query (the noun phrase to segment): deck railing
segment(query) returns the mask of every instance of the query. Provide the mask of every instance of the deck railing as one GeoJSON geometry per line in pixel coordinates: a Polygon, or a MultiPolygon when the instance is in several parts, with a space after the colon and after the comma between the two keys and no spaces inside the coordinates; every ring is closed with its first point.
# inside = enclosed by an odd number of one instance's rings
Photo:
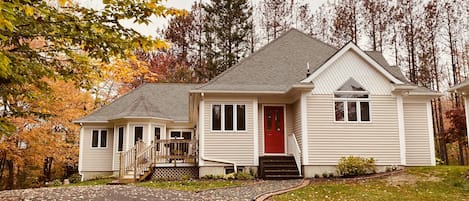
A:
{"type": "Polygon", "coordinates": [[[168,164],[174,165],[175,168],[178,163],[195,164],[197,161],[197,140],[181,139],[167,139],[152,141],[150,145],[147,146],[144,142],[138,141],[135,146],[125,152],[121,152],[120,159],[120,167],[119,176],[122,177],[132,171],[135,180],[146,168],[150,168],[151,165],[168,164]]]}

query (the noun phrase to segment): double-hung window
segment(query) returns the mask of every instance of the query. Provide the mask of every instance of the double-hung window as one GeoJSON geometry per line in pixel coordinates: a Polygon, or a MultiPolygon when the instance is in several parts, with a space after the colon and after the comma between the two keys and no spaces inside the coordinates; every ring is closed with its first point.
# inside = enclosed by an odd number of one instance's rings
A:
{"type": "Polygon", "coordinates": [[[91,147],[94,148],[106,148],[107,146],[107,132],[109,132],[105,129],[94,129],[96,130],[92,130],[92,134],[91,147]]]}
{"type": "Polygon", "coordinates": [[[212,131],[246,131],[246,104],[212,104],[212,131]]]}
{"type": "Polygon", "coordinates": [[[351,78],[334,93],[335,121],[340,122],[370,122],[370,107],[369,92],[367,91],[357,82],[351,78]]]}

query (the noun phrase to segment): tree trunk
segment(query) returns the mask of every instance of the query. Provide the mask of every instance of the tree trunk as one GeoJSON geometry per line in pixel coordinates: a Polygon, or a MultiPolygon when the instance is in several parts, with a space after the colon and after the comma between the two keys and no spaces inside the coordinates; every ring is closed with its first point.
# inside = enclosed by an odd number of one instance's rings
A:
{"type": "Polygon", "coordinates": [[[15,178],[14,171],[14,165],[13,160],[7,160],[6,162],[8,169],[8,179],[6,189],[9,190],[14,189],[14,182],[15,178]]]}
{"type": "Polygon", "coordinates": [[[465,161],[464,150],[465,146],[464,137],[463,139],[459,138],[458,141],[459,157],[458,156],[459,161],[459,165],[465,165],[465,161]]]}

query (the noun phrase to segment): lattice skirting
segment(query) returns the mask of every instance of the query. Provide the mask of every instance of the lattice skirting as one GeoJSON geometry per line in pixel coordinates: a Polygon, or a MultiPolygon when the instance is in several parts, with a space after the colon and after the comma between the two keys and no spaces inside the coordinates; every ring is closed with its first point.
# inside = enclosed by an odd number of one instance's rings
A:
{"type": "Polygon", "coordinates": [[[152,175],[152,179],[155,180],[177,180],[185,178],[198,178],[198,174],[199,172],[197,167],[154,167],[154,171],[152,175]]]}

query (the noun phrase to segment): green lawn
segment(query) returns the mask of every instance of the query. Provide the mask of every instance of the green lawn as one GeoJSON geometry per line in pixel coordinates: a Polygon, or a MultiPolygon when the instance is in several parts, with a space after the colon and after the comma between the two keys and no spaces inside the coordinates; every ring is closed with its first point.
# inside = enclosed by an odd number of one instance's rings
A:
{"type": "Polygon", "coordinates": [[[228,187],[232,187],[243,186],[254,183],[253,181],[245,180],[186,180],[182,181],[153,181],[138,183],[135,185],[145,187],[156,188],[176,190],[191,191],[198,191],[212,189],[228,187]]]}
{"type": "Polygon", "coordinates": [[[313,183],[303,188],[281,195],[273,197],[273,200],[358,200],[362,201],[369,200],[389,201],[393,200],[407,200],[411,201],[418,200],[434,201],[448,200],[452,201],[461,200],[469,200],[469,181],[464,181],[464,176],[469,169],[468,166],[439,166],[435,167],[427,167],[407,168],[404,173],[398,175],[380,179],[374,179],[351,182],[344,182],[340,181],[321,183],[313,183]]]}

